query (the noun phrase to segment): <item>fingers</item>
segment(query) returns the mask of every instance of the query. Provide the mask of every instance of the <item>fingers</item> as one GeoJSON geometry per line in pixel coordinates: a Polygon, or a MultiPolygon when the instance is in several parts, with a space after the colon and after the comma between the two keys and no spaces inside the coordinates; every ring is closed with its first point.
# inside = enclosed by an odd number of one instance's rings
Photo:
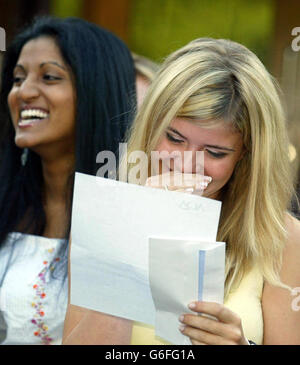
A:
{"type": "Polygon", "coordinates": [[[215,319],[205,317],[197,315],[189,314],[185,314],[187,315],[181,316],[180,320],[183,326],[179,328],[185,328],[184,333],[188,335],[192,339],[203,342],[211,344],[232,344],[239,343],[242,338],[242,332],[240,327],[234,325],[221,322],[215,319]]]}
{"type": "Polygon", "coordinates": [[[185,327],[180,327],[180,329],[181,333],[189,337],[193,345],[194,344],[198,344],[215,345],[227,345],[234,344],[234,342],[230,341],[230,340],[214,334],[201,330],[200,329],[188,326],[183,326],[185,327]]]}
{"type": "Polygon", "coordinates": [[[238,325],[240,325],[241,321],[239,317],[233,312],[229,309],[223,305],[218,303],[212,302],[204,302],[198,301],[190,304],[189,307],[191,310],[197,313],[204,313],[206,314],[214,317],[220,321],[226,323],[232,323],[238,325]]]}
{"type": "Polygon", "coordinates": [[[189,326],[190,327],[199,328],[204,331],[214,333],[215,335],[222,336],[226,336],[228,331],[227,330],[226,326],[222,323],[214,319],[202,316],[190,314],[186,314],[181,316],[179,320],[185,325],[189,326]]]}
{"type": "Polygon", "coordinates": [[[194,314],[185,314],[180,316],[179,320],[181,324],[179,328],[182,333],[183,334],[189,337],[192,343],[201,343],[213,345],[231,345],[229,344],[247,345],[248,343],[244,335],[241,320],[239,316],[221,304],[212,302],[194,302],[189,305],[190,309],[196,313],[194,314]]]}
{"type": "Polygon", "coordinates": [[[149,177],[146,181],[145,186],[148,186],[156,188],[165,188],[172,191],[196,192],[203,192],[207,188],[208,184],[212,181],[212,177],[196,174],[190,174],[171,171],[170,172],[160,175],[153,176],[149,177]]]}
{"type": "Polygon", "coordinates": [[[196,340],[191,340],[192,345],[206,345],[206,343],[203,343],[196,340]]]}

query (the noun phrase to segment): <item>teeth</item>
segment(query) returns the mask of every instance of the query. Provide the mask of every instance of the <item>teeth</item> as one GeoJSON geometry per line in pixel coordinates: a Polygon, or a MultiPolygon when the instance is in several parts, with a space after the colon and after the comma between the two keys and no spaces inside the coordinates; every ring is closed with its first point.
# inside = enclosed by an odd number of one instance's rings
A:
{"type": "Polygon", "coordinates": [[[36,123],[40,120],[37,119],[25,119],[27,120],[23,120],[19,121],[18,125],[21,126],[32,125],[30,124],[36,123]]]}
{"type": "Polygon", "coordinates": [[[26,110],[22,110],[21,113],[21,119],[36,117],[37,117],[42,119],[48,117],[48,113],[46,113],[40,110],[33,109],[30,109],[26,110]]]}

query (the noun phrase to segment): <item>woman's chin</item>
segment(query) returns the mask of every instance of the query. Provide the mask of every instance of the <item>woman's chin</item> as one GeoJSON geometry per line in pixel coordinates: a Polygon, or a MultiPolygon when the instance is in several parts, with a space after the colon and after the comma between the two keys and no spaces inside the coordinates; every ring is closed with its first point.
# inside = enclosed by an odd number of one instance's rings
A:
{"type": "Polygon", "coordinates": [[[34,146],[36,144],[28,138],[16,136],[15,138],[15,142],[16,146],[22,149],[26,148],[30,148],[34,146]]]}
{"type": "Polygon", "coordinates": [[[202,192],[202,197],[208,198],[211,199],[218,200],[218,198],[219,192],[217,191],[218,192],[214,191],[208,191],[204,190],[203,194],[202,192]]]}

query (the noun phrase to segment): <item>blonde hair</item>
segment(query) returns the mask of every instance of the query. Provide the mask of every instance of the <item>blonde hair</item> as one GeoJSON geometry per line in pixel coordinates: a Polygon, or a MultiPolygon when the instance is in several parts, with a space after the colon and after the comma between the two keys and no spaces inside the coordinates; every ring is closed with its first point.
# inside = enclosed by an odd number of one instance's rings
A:
{"type": "Polygon", "coordinates": [[[150,82],[152,81],[155,75],[159,68],[159,64],[141,55],[139,55],[133,52],[131,52],[133,58],[134,64],[135,69],[138,74],[145,78],[150,82]]]}
{"type": "Polygon", "coordinates": [[[221,39],[202,38],[194,41],[170,55],[165,61],[149,89],[143,104],[137,115],[131,130],[128,145],[128,154],[136,150],[144,151],[150,160],[151,151],[155,149],[164,132],[175,117],[206,120],[224,120],[230,122],[241,133],[246,151],[242,159],[238,162],[232,175],[222,192],[222,209],[217,240],[226,242],[226,268],[225,299],[231,290],[235,289],[245,274],[256,264],[260,270],[265,280],[272,284],[287,287],[280,281],[279,272],[282,261],[282,254],[287,235],[285,222],[287,210],[293,193],[293,189],[288,152],[288,141],[283,110],[276,83],[257,57],[245,47],[232,41],[221,39]]]}

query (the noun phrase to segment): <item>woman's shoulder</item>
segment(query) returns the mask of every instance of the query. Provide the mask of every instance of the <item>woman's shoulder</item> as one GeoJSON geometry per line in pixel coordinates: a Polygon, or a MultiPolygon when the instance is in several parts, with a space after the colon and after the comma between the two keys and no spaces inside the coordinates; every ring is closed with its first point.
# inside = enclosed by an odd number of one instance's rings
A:
{"type": "Polygon", "coordinates": [[[300,278],[300,221],[288,214],[287,213],[285,222],[287,233],[287,238],[283,253],[280,275],[281,282],[289,287],[290,291],[278,286],[274,286],[266,282],[264,286],[262,300],[264,331],[264,345],[274,345],[278,344],[283,345],[291,345],[300,343],[299,330],[299,324],[300,322],[299,311],[293,309],[294,298],[293,297],[294,290],[299,288],[300,278]]]}
{"type": "Polygon", "coordinates": [[[292,214],[287,213],[286,216],[286,221],[287,239],[287,249],[292,248],[292,246],[298,247],[299,249],[300,245],[300,221],[296,218],[291,215],[292,214]]]}
{"type": "Polygon", "coordinates": [[[300,277],[300,221],[288,213],[286,216],[286,222],[287,238],[285,247],[283,253],[283,264],[282,266],[283,274],[289,277],[292,281],[296,280],[295,285],[299,285],[300,277]]]}

